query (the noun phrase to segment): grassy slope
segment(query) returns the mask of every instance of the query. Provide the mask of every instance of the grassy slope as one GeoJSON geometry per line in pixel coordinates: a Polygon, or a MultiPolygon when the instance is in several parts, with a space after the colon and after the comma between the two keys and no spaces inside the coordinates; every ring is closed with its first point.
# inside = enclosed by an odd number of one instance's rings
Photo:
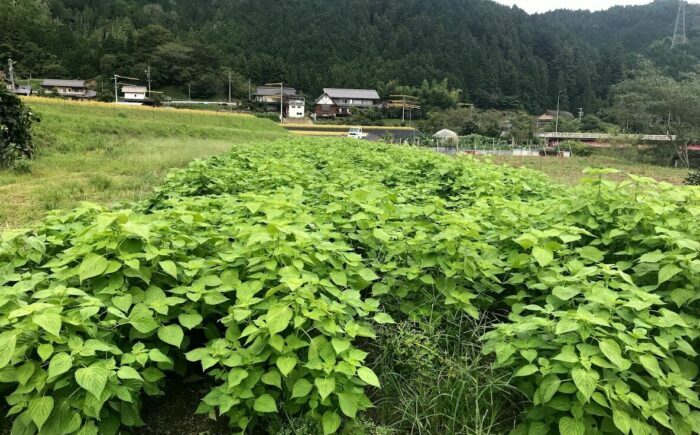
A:
{"type": "Polygon", "coordinates": [[[620,170],[621,174],[609,178],[623,179],[626,173],[653,178],[657,180],[674,184],[682,184],[688,173],[687,169],[674,168],[629,161],[621,158],[599,155],[594,155],[587,157],[576,157],[566,158],[548,157],[544,158],[532,157],[511,157],[497,156],[490,158],[494,163],[505,164],[516,167],[526,167],[543,172],[558,182],[569,185],[578,184],[585,175],[583,172],[586,167],[597,167],[614,168],[620,170]]]}
{"type": "Polygon", "coordinates": [[[116,201],[140,199],[149,193],[169,169],[180,166],[193,159],[224,152],[237,143],[280,137],[288,133],[270,121],[244,115],[219,114],[197,111],[159,109],[92,103],[78,103],[29,97],[25,102],[42,117],[35,129],[35,136],[40,148],[36,159],[30,162],[31,174],[19,175],[10,171],[0,172],[0,228],[24,226],[40,218],[49,210],[70,208],[82,200],[108,204],[116,201]]]}

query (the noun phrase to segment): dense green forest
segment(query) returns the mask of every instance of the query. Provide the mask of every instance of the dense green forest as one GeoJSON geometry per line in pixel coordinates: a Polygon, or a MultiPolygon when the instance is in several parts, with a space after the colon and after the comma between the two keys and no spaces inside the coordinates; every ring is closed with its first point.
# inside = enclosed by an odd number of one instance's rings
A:
{"type": "Polygon", "coordinates": [[[690,43],[671,51],[670,46],[678,5],[677,0],[659,0],[647,6],[619,7],[597,13],[564,11],[533,15],[486,0],[346,0],[341,2],[320,0],[115,0],[0,0],[0,58],[11,57],[19,62],[17,69],[23,76],[74,78],[101,77],[105,83],[115,73],[143,78],[147,65],[151,65],[155,87],[191,88],[193,96],[208,97],[225,94],[228,71],[232,71],[237,95],[247,95],[249,78],[253,84],[282,79],[314,98],[322,87],[375,87],[386,94],[399,85],[420,86],[425,81],[441,83],[446,79],[450,88],[461,90],[460,100],[488,108],[523,108],[533,112],[553,107],[561,90],[562,107],[573,111],[581,107],[589,114],[608,104],[610,89],[636,67],[642,56],[652,60],[664,73],[677,77],[694,68],[700,55],[696,25],[700,18],[700,6],[687,6],[690,43]]]}

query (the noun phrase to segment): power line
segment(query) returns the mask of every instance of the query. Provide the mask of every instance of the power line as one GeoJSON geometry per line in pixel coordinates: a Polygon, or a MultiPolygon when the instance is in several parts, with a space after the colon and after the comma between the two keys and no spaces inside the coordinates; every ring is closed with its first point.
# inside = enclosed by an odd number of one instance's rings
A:
{"type": "Polygon", "coordinates": [[[674,31],[671,48],[673,49],[677,45],[682,45],[687,42],[686,33],[686,21],[685,0],[680,0],[674,31]]]}

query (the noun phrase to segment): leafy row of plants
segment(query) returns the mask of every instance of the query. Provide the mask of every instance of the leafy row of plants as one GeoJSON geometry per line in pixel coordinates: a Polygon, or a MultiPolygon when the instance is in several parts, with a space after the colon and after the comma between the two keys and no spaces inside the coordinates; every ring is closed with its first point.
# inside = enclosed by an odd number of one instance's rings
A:
{"type": "MultiPolygon", "coordinates": [[[[508,318],[483,335],[486,353],[494,353],[494,364],[514,374],[513,382],[533,403],[515,431],[525,433],[696,433],[700,430],[697,383],[699,318],[697,291],[699,193],[691,188],[674,188],[636,177],[619,185],[606,181],[601,170],[579,189],[560,188],[538,173],[442,156],[428,151],[349,141],[298,139],[236,147],[229,155],[198,162],[173,173],[153,197],[129,210],[111,210],[89,205],[67,214],[53,215],[33,230],[3,234],[0,246],[0,387],[5,389],[15,433],[116,433],[120,427],[139,427],[142,396],[161,394],[170,373],[204,372],[213,386],[197,412],[228,418],[232,427],[243,432],[265,430],[270,417],[280,412],[315,419],[326,434],[338,431],[344,418],[353,418],[373,405],[367,396],[383,376],[369,368],[376,325],[393,329],[395,319],[419,328],[436,309],[478,317],[508,313],[508,318]]],[[[510,422],[494,420],[494,430],[511,430],[510,422]]],[[[461,432],[454,424],[434,429],[461,432]]]]}

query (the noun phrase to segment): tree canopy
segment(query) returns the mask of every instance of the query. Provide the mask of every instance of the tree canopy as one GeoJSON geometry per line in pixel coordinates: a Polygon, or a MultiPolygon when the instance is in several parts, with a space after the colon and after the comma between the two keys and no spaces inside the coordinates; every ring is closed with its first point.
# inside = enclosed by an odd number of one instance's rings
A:
{"type": "MultiPolygon", "coordinates": [[[[700,44],[687,44],[679,49],[669,50],[677,8],[676,0],[659,0],[647,6],[617,7],[603,12],[559,11],[535,16],[485,0],[346,0],[340,3],[317,0],[152,0],[145,2],[134,0],[9,0],[0,11],[0,58],[10,56],[19,61],[18,72],[42,77],[109,77],[115,73],[143,78],[146,66],[151,65],[155,86],[191,87],[194,95],[205,97],[225,94],[229,70],[233,72],[235,94],[247,96],[247,78],[254,83],[284,80],[314,98],[323,87],[373,87],[389,91],[407,87],[423,92],[427,82],[431,98],[448,107],[456,89],[461,90],[458,99],[486,108],[541,110],[553,107],[561,90],[562,108],[575,111],[580,107],[590,114],[605,106],[611,86],[624,78],[626,73],[635,67],[640,56],[650,58],[667,74],[678,77],[698,63],[700,44]],[[444,93],[436,92],[444,82],[444,93]]],[[[688,5],[689,38],[697,40],[691,24],[700,16],[700,8],[688,5]]]]}

